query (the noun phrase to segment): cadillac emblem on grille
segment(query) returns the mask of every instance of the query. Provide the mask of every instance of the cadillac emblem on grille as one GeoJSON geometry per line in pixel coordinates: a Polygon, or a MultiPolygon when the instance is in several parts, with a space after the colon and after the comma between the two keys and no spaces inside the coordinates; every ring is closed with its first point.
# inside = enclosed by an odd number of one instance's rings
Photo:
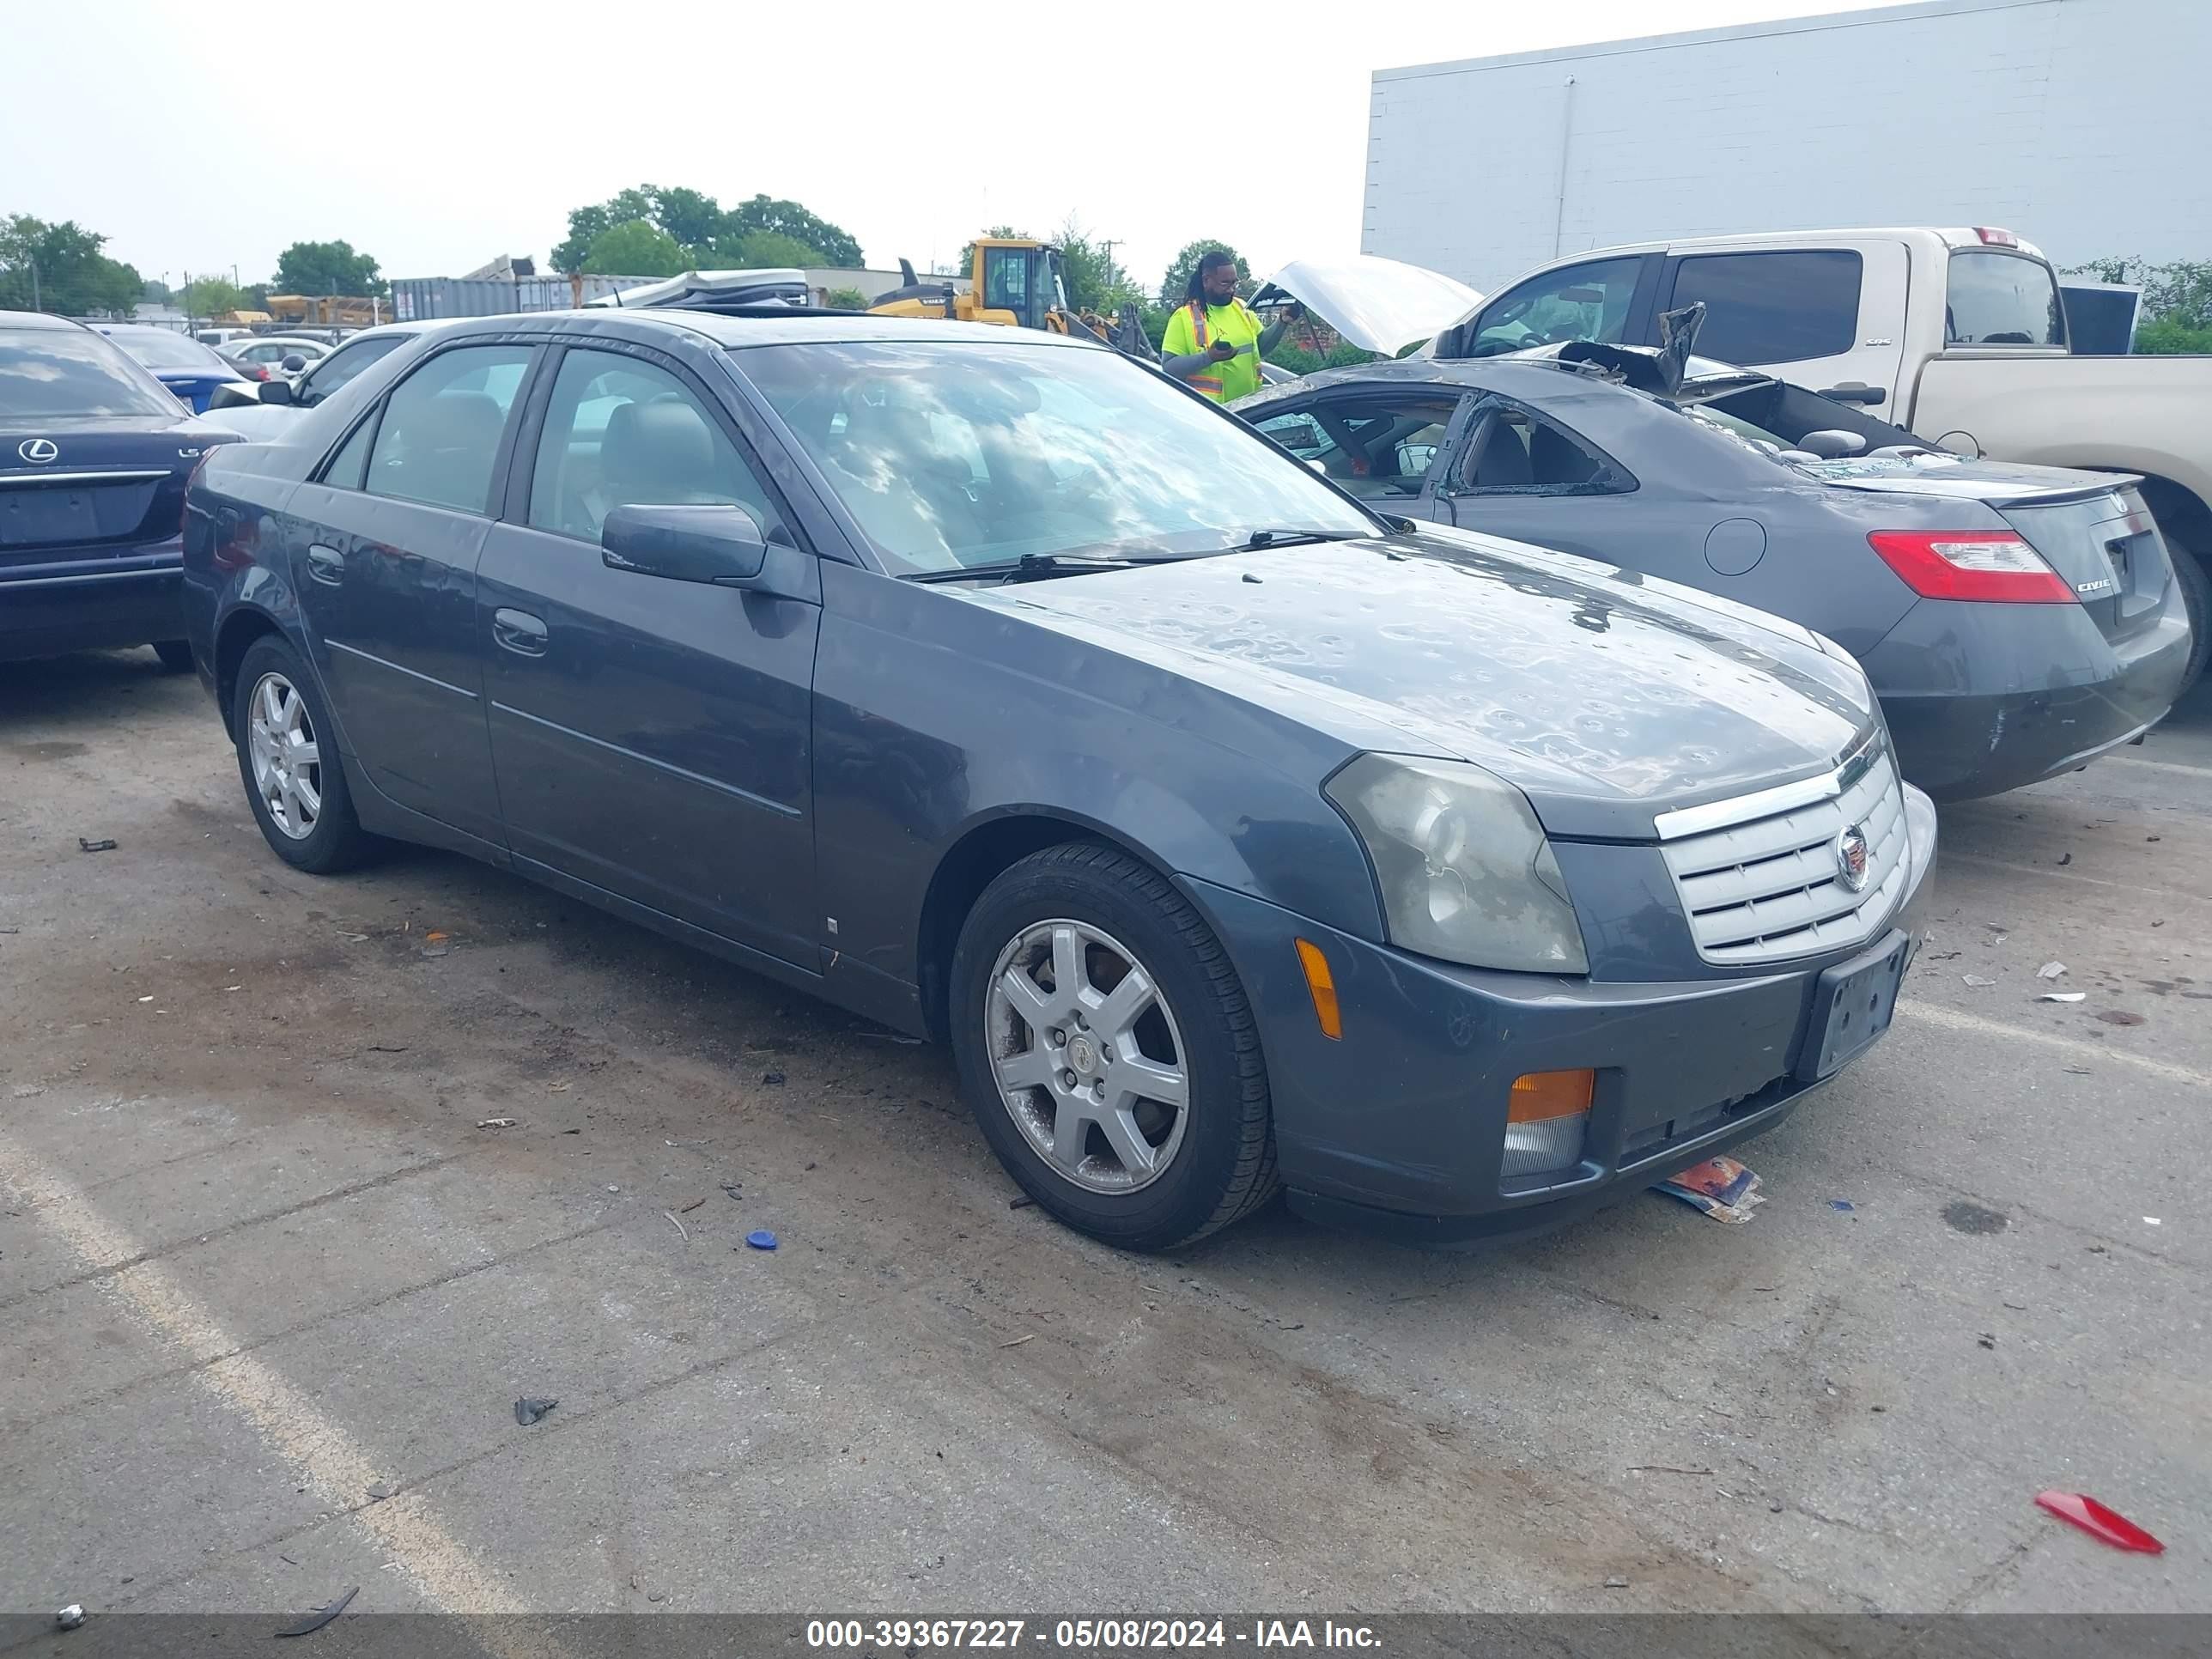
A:
{"type": "Polygon", "coordinates": [[[1854,823],[1847,826],[1838,833],[1834,847],[1839,881],[1847,890],[1855,893],[1863,891],[1868,884],[1869,871],[1869,846],[1861,825],[1854,823]]]}

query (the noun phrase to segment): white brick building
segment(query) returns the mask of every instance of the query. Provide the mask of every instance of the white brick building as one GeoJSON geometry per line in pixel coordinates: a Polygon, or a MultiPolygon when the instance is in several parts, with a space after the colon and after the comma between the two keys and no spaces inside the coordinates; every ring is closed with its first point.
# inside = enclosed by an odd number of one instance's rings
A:
{"type": "Polygon", "coordinates": [[[1921,3],[1376,72],[1373,82],[1362,250],[1438,269],[1488,292],[1531,265],[1597,246],[1673,236],[1863,225],[1995,223],[2034,240],[2062,266],[2108,253],[2162,259],[2212,258],[2212,0],[1932,0],[1921,3]]]}

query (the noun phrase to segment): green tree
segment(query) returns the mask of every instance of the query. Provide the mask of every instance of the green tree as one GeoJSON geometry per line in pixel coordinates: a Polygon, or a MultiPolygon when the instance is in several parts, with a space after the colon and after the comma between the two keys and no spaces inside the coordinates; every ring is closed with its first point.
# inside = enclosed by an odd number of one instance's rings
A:
{"type": "Polygon", "coordinates": [[[164,283],[157,279],[149,278],[143,283],[142,295],[143,302],[156,305],[170,304],[175,297],[174,292],[164,283]]]}
{"type": "Polygon", "coordinates": [[[2170,319],[2161,319],[2139,325],[2134,340],[2134,351],[2145,355],[2212,355],[2212,327],[2192,328],[2182,322],[2170,319]]]}
{"type": "Polygon", "coordinates": [[[684,249],[662,228],[640,218],[610,227],[595,239],[581,266],[586,273],[648,276],[675,276],[690,267],[684,249]]]}
{"type": "Polygon", "coordinates": [[[591,204],[572,210],[568,216],[569,235],[552,249],[549,258],[555,269],[565,275],[583,270],[595,240],[611,228],[635,220],[654,222],[653,186],[643,185],[620,192],[605,203],[591,204]]]}
{"type": "Polygon", "coordinates": [[[829,290],[826,298],[829,306],[854,310],[866,310],[872,303],[870,298],[857,289],[842,288],[829,290]]]}
{"type": "Polygon", "coordinates": [[[211,318],[248,307],[251,303],[243,289],[226,278],[207,277],[192,280],[184,289],[181,302],[188,315],[197,318],[211,318]]]}
{"type": "Polygon", "coordinates": [[[1239,275],[1237,294],[1249,300],[1259,286],[1249,265],[1231,245],[1218,240],[1201,240],[1188,243],[1175,257],[1164,275],[1158,296],[1160,306],[1170,310],[1187,301],[1189,277],[1204,254],[1218,248],[1236,261],[1239,275]]]}
{"type": "Polygon", "coordinates": [[[819,268],[836,264],[819,249],[780,232],[757,231],[718,237],[708,247],[699,252],[703,265],[724,269],[819,268]]]}
{"type": "Polygon", "coordinates": [[[102,253],[106,238],[69,221],[52,224],[27,215],[12,215],[0,223],[0,309],[39,309],[66,315],[96,314],[127,318],[142,301],[145,282],[135,269],[102,253]]]}
{"type": "Polygon", "coordinates": [[[2183,260],[2153,265],[2138,257],[2097,258],[2067,270],[2065,273],[2103,282],[2136,285],[2142,291],[2136,349],[2145,352],[2203,351],[2205,346],[2172,343],[2212,330],[2212,260],[2183,260]]]}
{"type": "Polygon", "coordinates": [[[685,249],[702,249],[722,234],[727,217],[714,198],[689,188],[647,185],[642,188],[653,203],[652,221],[685,249]]]}
{"type": "Polygon", "coordinates": [[[820,252],[823,264],[841,268],[859,268],[862,256],[859,243],[848,231],[823,219],[795,202],[771,198],[763,193],[750,198],[726,214],[720,234],[723,237],[769,232],[792,238],[805,246],[820,252]]]}
{"type": "Polygon", "coordinates": [[[275,292],[307,295],[380,296],[388,291],[388,285],[380,276],[377,260],[356,251],[347,241],[295,242],[283,252],[270,285],[275,292]]]}

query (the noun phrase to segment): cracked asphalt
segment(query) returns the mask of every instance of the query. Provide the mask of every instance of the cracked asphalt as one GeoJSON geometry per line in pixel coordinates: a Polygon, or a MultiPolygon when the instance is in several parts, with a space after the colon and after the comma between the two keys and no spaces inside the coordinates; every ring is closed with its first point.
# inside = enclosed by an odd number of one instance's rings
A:
{"type": "Polygon", "coordinates": [[[1277,1211],[1176,1258],[1121,1258],[1022,1208],[959,1103],[945,1056],[459,857],[410,851],[338,880],[296,873],[264,849],[209,702],[141,651],[0,668],[0,1613],[296,1610],[360,1583],[353,1611],[809,1611],[2105,1610],[2211,1609],[2212,1233],[2212,686],[2142,747],[2053,784],[1947,811],[1932,931],[1890,1039],[1784,1128],[1747,1149],[1768,1202],[1738,1228],[1648,1196],[1561,1234],[1477,1255],[1427,1255],[1312,1229],[1277,1211]],[[2123,1555],[2042,1515],[2037,1491],[2088,1492],[2166,1540],[2164,1556],[2123,1555]],[[2048,960],[2081,1004],[2039,1002],[2048,960]],[[513,1413],[522,1395],[560,1401],[530,1428],[513,1413]]]}

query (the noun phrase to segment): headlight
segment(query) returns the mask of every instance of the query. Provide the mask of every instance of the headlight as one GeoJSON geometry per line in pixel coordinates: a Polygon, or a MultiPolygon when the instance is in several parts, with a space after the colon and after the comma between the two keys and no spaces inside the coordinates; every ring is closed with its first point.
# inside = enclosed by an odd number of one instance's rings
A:
{"type": "Polygon", "coordinates": [[[1380,880],[1387,931],[1391,942],[1416,953],[1468,965],[1523,971],[1581,974],[1587,972],[1587,957],[1563,875],[1530,804],[1518,790],[1475,765],[1369,753],[1350,763],[1330,780],[1324,791],[1362,836],[1380,880]]]}

